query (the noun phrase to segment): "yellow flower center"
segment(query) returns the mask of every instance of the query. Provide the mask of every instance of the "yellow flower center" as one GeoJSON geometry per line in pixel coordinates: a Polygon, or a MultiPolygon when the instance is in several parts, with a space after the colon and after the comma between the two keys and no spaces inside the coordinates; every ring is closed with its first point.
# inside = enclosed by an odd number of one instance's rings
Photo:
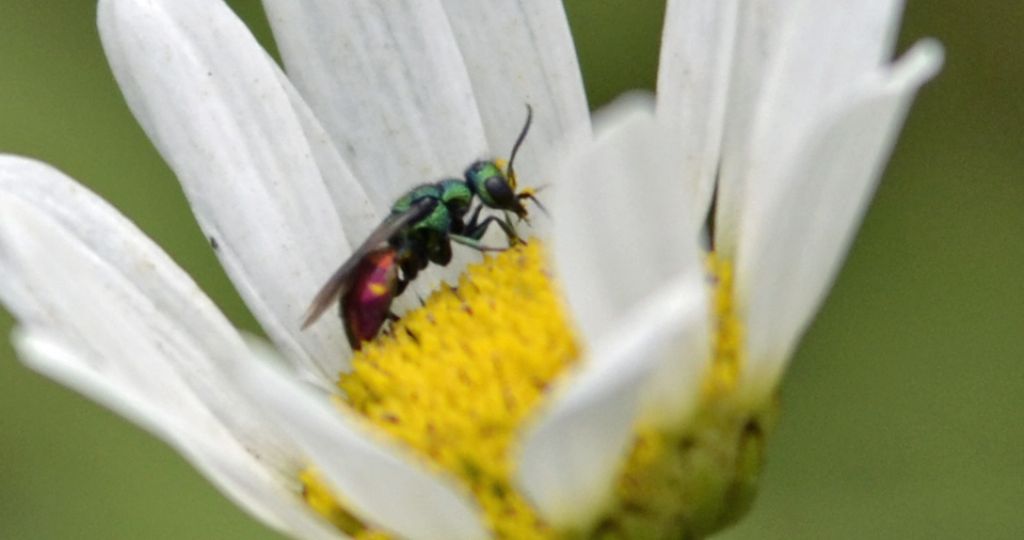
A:
{"type": "MultiPolygon", "coordinates": [[[[352,358],[352,372],[342,375],[339,382],[348,406],[461,482],[472,493],[495,537],[516,539],[555,538],[567,535],[547,525],[514,486],[514,457],[522,427],[532,418],[554,380],[580,357],[579,348],[547,266],[541,242],[532,240],[469,267],[455,289],[445,286],[352,358]]],[[[616,503],[591,531],[573,531],[571,535],[603,537],[648,537],[658,532],[680,531],[680,520],[701,524],[685,528],[697,532],[715,528],[748,491],[736,490],[759,471],[761,445],[748,449],[752,434],[759,444],[766,426],[752,415],[716,405],[735,388],[740,366],[740,328],[733,315],[729,266],[711,257],[709,263],[710,281],[715,290],[715,352],[711,370],[703,386],[704,406],[695,424],[676,434],[640,427],[616,489],[616,503]],[[716,499],[712,509],[703,508],[709,499],[716,499]]],[[[363,526],[323,485],[312,468],[301,474],[306,502],[342,530],[358,538],[387,538],[383,533],[363,526]]]]}
{"type": "MultiPolygon", "coordinates": [[[[540,241],[508,250],[469,267],[455,289],[444,286],[432,295],[423,307],[406,314],[389,332],[363,347],[352,359],[352,372],[342,375],[339,383],[349,406],[459,480],[471,491],[495,534],[505,538],[544,538],[551,533],[511,483],[514,473],[509,455],[519,431],[536,407],[554,378],[579,357],[579,351],[547,268],[540,241]]],[[[367,530],[355,526],[352,516],[335,505],[328,493],[309,470],[303,476],[308,503],[349,533],[368,534],[367,530]]]]}

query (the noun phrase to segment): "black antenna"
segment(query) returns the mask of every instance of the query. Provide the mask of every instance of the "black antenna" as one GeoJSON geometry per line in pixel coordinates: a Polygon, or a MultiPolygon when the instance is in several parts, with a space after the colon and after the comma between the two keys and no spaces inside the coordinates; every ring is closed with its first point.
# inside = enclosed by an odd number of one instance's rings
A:
{"type": "Polygon", "coordinates": [[[527,134],[531,125],[532,119],[532,107],[526,103],[527,117],[524,125],[514,144],[511,154],[508,167],[508,177],[514,189],[516,181],[513,165],[515,157],[527,134]]]}

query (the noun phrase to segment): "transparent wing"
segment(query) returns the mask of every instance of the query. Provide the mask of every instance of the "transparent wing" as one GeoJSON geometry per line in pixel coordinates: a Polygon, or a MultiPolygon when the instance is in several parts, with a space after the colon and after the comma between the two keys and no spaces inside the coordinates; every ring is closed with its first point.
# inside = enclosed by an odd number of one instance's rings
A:
{"type": "Polygon", "coordinates": [[[425,198],[414,202],[407,211],[400,214],[392,214],[387,217],[332,275],[315,296],[303,318],[302,329],[307,328],[319,318],[351,285],[354,270],[358,267],[359,261],[369,252],[392,237],[396,233],[408,225],[429,215],[439,203],[437,199],[425,198]]]}

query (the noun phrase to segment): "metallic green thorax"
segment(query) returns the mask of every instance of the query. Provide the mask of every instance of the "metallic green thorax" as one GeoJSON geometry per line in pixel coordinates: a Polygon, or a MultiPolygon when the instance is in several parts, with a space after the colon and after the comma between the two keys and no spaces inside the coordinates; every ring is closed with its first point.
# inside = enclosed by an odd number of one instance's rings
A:
{"type": "Polygon", "coordinates": [[[463,181],[455,178],[443,180],[435,184],[426,184],[413,188],[394,203],[391,210],[392,214],[398,215],[408,211],[413,204],[424,199],[434,199],[439,202],[430,214],[412,224],[409,228],[410,231],[433,232],[440,234],[448,233],[453,221],[459,221],[469,208],[473,194],[463,181]]]}
{"type": "Polygon", "coordinates": [[[442,195],[442,188],[440,183],[434,184],[422,184],[411,189],[399,198],[392,206],[391,210],[392,214],[401,214],[409,210],[413,203],[425,198],[432,198],[440,200],[442,195]]]}
{"type": "Polygon", "coordinates": [[[468,211],[472,201],[473,193],[463,180],[455,178],[441,180],[439,184],[441,188],[441,201],[455,214],[459,216],[463,215],[468,211]]]}
{"type": "MultiPolygon", "coordinates": [[[[425,184],[414,188],[401,197],[392,207],[392,214],[396,215],[406,213],[413,204],[423,199],[434,199],[441,203],[443,195],[443,187],[439,184],[425,184]]],[[[451,216],[449,210],[444,204],[437,204],[431,213],[411,225],[405,232],[415,231],[422,232],[435,232],[439,234],[446,233],[451,223],[451,216]]]]}

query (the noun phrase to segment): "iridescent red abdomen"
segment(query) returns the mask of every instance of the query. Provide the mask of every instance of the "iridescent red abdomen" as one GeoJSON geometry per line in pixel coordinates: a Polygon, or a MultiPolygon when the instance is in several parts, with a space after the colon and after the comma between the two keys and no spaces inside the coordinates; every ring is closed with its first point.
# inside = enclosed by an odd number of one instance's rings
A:
{"type": "Polygon", "coordinates": [[[359,262],[354,272],[351,286],[341,298],[341,310],[347,336],[353,350],[359,350],[363,341],[368,341],[375,337],[389,316],[392,302],[397,293],[399,268],[395,250],[389,246],[368,252],[359,262]]]}

